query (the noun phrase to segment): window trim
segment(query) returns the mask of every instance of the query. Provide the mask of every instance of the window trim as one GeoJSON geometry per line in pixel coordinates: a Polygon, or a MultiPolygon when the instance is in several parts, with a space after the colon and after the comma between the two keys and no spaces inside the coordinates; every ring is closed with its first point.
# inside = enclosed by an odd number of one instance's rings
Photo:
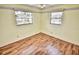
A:
{"type": "Polygon", "coordinates": [[[63,11],[59,11],[55,12],[51,12],[50,14],[50,24],[52,24],[61,25],[62,23],[62,21],[64,13],[63,11]],[[53,18],[51,17],[52,13],[58,13],[61,12],[62,14],[60,18],[57,18],[60,19],[61,19],[59,23],[57,22],[58,23],[54,22],[51,22],[51,21],[55,19],[58,20],[55,18],[53,18]]]}
{"type": "Polygon", "coordinates": [[[33,23],[33,16],[31,12],[26,12],[26,11],[15,11],[16,25],[32,24],[33,23]],[[16,14],[16,12],[23,12],[24,13],[23,16],[21,14],[19,14],[18,13],[16,14]],[[21,19],[23,23],[18,23],[18,20],[17,19],[21,19]],[[26,19],[29,19],[29,22],[25,22],[26,19]],[[27,14],[30,14],[30,16],[29,17],[26,16],[27,14]],[[26,14],[26,13],[28,13],[26,14]],[[30,13],[31,13],[31,14],[30,13]],[[24,16],[24,17],[23,17],[24,16]],[[31,20],[30,20],[31,19],[31,20]]]}

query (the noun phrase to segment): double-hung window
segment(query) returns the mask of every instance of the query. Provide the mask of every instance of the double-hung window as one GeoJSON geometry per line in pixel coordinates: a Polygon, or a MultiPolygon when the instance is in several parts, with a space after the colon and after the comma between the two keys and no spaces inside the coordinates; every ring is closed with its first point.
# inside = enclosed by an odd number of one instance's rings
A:
{"type": "Polygon", "coordinates": [[[30,12],[19,11],[15,11],[16,19],[17,26],[18,25],[27,24],[31,24],[32,22],[32,13],[30,12]]]}
{"type": "Polygon", "coordinates": [[[61,24],[62,22],[63,12],[52,12],[51,15],[51,22],[50,20],[51,24],[61,24]]]}

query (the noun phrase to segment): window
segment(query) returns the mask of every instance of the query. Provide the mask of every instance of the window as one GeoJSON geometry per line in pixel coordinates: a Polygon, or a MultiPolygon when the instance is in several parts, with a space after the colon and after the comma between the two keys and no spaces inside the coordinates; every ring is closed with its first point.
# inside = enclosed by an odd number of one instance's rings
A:
{"type": "Polygon", "coordinates": [[[51,13],[51,24],[61,24],[62,23],[61,19],[62,21],[63,12],[55,12],[51,13]]]}
{"type": "Polygon", "coordinates": [[[28,24],[32,23],[32,13],[30,12],[19,11],[15,11],[16,19],[17,26],[18,25],[24,24],[28,24]]]}

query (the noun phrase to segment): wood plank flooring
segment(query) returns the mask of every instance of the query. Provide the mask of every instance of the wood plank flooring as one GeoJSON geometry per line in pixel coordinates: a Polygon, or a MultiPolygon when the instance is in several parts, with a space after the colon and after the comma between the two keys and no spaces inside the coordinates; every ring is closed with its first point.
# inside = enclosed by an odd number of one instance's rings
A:
{"type": "Polygon", "coordinates": [[[53,37],[43,33],[39,33],[37,34],[27,38],[25,38],[19,41],[15,42],[11,44],[9,44],[5,46],[0,48],[0,55],[79,55],[79,46],[77,45],[71,44],[73,43],[66,42],[57,38],[53,37]]]}

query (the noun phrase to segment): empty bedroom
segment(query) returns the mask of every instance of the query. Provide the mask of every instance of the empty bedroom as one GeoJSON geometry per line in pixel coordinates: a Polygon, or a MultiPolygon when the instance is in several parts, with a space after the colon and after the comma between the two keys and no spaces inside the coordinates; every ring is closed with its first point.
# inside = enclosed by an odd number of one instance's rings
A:
{"type": "Polygon", "coordinates": [[[0,4],[0,55],[79,55],[79,4],[0,4]]]}

